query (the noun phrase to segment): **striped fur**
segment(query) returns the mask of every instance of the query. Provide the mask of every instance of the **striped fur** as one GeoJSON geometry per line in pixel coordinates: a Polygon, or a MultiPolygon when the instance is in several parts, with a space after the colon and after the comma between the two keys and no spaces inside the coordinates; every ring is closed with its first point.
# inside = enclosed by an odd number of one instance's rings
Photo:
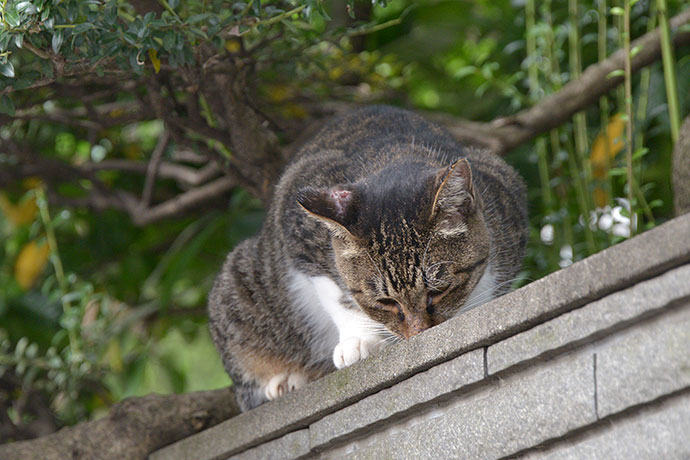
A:
{"type": "Polygon", "coordinates": [[[493,153],[460,146],[445,131],[410,112],[381,105],[354,111],[331,122],[299,150],[278,183],[261,232],[231,251],[209,296],[210,329],[225,366],[234,381],[241,407],[246,410],[298,386],[295,382],[307,382],[363,357],[388,343],[414,335],[467,309],[506,292],[520,268],[527,236],[525,187],[514,170],[493,153]]]}

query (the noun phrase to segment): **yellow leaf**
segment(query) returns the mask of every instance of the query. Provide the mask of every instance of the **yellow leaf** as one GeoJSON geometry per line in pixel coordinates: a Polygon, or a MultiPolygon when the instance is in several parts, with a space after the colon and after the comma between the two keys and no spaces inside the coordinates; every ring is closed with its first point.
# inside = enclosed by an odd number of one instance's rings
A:
{"type": "Polygon", "coordinates": [[[122,109],[113,109],[107,114],[112,118],[117,118],[122,116],[126,112],[122,109]]]}
{"type": "Polygon", "coordinates": [[[0,193],[0,209],[7,218],[17,226],[24,225],[33,222],[38,208],[37,207],[35,197],[32,196],[24,200],[17,205],[12,204],[4,193],[0,193]]]}
{"type": "Polygon", "coordinates": [[[609,196],[607,192],[602,187],[596,186],[593,191],[594,200],[596,207],[600,208],[604,208],[609,202],[609,196]]]}
{"type": "Polygon", "coordinates": [[[594,178],[604,179],[608,173],[608,167],[611,163],[613,158],[623,149],[624,145],[623,137],[624,123],[622,114],[618,113],[612,117],[606,129],[606,133],[599,133],[593,143],[590,155],[590,159],[594,178]]]}
{"type": "Polygon", "coordinates": [[[122,354],[119,342],[117,339],[112,339],[109,343],[104,356],[111,368],[115,372],[121,372],[123,369],[123,363],[122,354]]]}
{"type": "Polygon", "coordinates": [[[28,190],[31,189],[42,188],[44,184],[43,185],[43,181],[39,178],[34,176],[33,177],[29,177],[25,179],[22,183],[23,187],[28,190]]]}
{"type": "Polygon", "coordinates": [[[157,56],[157,50],[155,49],[148,49],[148,55],[153,65],[156,74],[158,74],[160,70],[161,65],[161,61],[160,60],[157,56]]]}
{"type": "Polygon", "coordinates": [[[42,271],[48,259],[50,252],[48,244],[44,243],[40,245],[35,241],[31,241],[24,246],[20,252],[15,263],[14,272],[15,278],[20,286],[25,290],[30,288],[34,283],[36,279],[42,271]]]}
{"type": "Polygon", "coordinates": [[[232,53],[236,53],[240,51],[241,47],[240,41],[235,39],[233,39],[225,41],[225,48],[228,52],[232,53]]]}
{"type": "Polygon", "coordinates": [[[285,100],[290,97],[292,92],[290,88],[286,85],[280,84],[272,85],[268,88],[268,95],[270,99],[274,102],[281,102],[285,100]]]}
{"type": "Polygon", "coordinates": [[[307,111],[302,107],[296,104],[288,103],[281,110],[282,114],[287,118],[300,119],[305,119],[308,115],[307,111]]]}
{"type": "Polygon", "coordinates": [[[331,68],[328,73],[329,78],[332,80],[338,80],[344,73],[344,71],[342,67],[338,66],[331,68]]]}

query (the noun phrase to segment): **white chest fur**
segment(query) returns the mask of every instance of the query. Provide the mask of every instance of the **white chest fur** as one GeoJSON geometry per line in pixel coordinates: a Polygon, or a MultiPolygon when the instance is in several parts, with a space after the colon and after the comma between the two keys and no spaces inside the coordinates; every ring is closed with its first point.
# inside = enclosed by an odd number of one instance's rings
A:
{"type": "Polygon", "coordinates": [[[325,276],[308,276],[293,269],[291,273],[292,282],[290,286],[294,308],[310,325],[315,333],[311,346],[313,355],[321,359],[332,355],[336,367],[341,368],[365,358],[380,346],[385,328],[379,323],[372,320],[363,312],[343,306],[344,293],[333,280],[325,276]]]}

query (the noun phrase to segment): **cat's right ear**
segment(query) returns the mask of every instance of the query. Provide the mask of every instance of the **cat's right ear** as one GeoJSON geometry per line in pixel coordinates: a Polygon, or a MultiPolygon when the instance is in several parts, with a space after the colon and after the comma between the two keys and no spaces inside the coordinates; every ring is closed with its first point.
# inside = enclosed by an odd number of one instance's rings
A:
{"type": "Polygon", "coordinates": [[[466,231],[465,221],[477,210],[477,197],[473,183],[471,168],[467,159],[462,158],[438,172],[435,178],[436,189],[432,204],[432,209],[430,219],[439,219],[439,231],[442,235],[453,236],[466,231]]]}
{"type": "Polygon", "coordinates": [[[358,196],[356,191],[350,187],[343,185],[326,189],[306,187],[299,190],[297,196],[297,201],[300,206],[306,210],[309,215],[322,221],[333,230],[338,232],[343,230],[352,235],[354,225],[357,217],[357,210],[358,196]]]}

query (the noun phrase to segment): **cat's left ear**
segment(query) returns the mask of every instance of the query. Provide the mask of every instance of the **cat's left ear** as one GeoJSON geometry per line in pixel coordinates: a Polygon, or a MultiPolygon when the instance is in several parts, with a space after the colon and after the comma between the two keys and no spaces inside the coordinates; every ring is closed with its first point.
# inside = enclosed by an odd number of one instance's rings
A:
{"type": "Polygon", "coordinates": [[[325,189],[309,187],[303,188],[298,191],[297,198],[297,202],[312,216],[322,221],[337,233],[344,230],[351,235],[357,218],[359,197],[357,192],[351,185],[339,185],[332,188],[325,189]]]}
{"type": "Polygon", "coordinates": [[[435,191],[430,219],[442,216],[444,220],[444,226],[451,227],[460,225],[471,215],[476,211],[477,198],[472,179],[471,167],[467,159],[463,158],[456,161],[436,174],[435,179],[435,191]]]}

